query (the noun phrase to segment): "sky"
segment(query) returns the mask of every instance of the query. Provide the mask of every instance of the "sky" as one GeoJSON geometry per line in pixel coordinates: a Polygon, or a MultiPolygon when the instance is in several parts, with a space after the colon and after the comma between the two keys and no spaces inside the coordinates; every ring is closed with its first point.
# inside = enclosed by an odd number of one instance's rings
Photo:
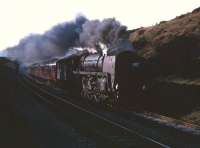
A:
{"type": "Polygon", "coordinates": [[[0,0],[0,51],[10,46],[16,45],[20,39],[26,36],[31,33],[42,33],[50,28],[55,25],[63,22],[73,20],[77,14],[81,14],[85,15],[88,19],[100,19],[114,17],[118,20],[129,29],[134,29],[143,26],[150,26],[165,20],[169,20],[174,18],[179,15],[189,12],[198,7],[200,7],[200,0],[0,0]]]}

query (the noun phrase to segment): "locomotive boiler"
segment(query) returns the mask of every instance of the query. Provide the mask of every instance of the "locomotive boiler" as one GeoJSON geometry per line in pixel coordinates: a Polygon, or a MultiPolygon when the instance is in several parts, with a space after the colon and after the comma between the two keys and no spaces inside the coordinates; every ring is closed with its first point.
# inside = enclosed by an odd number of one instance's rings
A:
{"type": "Polygon", "coordinates": [[[112,104],[118,101],[117,91],[117,87],[115,81],[115,65],[116,57],[114,56],[109,56],[97,54],[92,54],[94,55],[90,55],[81,57],[81,65],[80,70],[75,72],[76,74],[80,74],[81,75],[82,83],[82,90],[81,95],[84,97],[99,103],[104,102],[106,101],[108,104],[112,104]]]}

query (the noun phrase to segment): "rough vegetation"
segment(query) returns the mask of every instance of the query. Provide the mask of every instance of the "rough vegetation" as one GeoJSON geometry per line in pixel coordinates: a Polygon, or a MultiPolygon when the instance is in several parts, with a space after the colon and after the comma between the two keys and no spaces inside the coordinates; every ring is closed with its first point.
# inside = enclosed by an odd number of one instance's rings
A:
{"type": "MultiPolygon", "coordinates": [[[[177,78],[173,78],[173,84],[171,81],[167,80],[166,84],[171,86],[163,89],[159,86],[155,91],[155,94],[162,94],[162,98],[166,98],[163,100],[173,100],[174,108],[178,109],[182,108],[185,112],[181,111],[182,115],[178,118],[188,122],[193,123],[200,125],[200,107],[199,109],[200,104],[198,92],[199,88],[198,84],[200,75],[200,61],[200,11],[200,7],[189,13],[185,14],[177,17],[172,20],[168,21],[164,21],[159,23],[154,26],[140,28],[130,31],[130,35],[129,39],[137,50],[138,54],[145,58],[148,61],[153,64],[162,76],[162,77],[167,78],[171,76],[177,78]],[[173,92],[172,84],[174,85],[174,82],[176,86],[173,92]],[[189,107],[189,105],[196,105],[196,107],[189,107]],[[185,103],[186,104],[184,107],[180,105],[185,103]],[[176,108],[178,103],[181,107],[176,108]],[[193,89],[194,86],[197,89],[193,89]],[[177,82],[181,82],[180,84],[177,82]]],[[[177,115],[178,113],[176,110],[175,112],[177,115]]]]}
{"type": "Polygon", "coordinates": [[[132,31],[130,35],[130,40],[138,51],[138,53],[148,60],[155,61],[160,64],[161,69],[164,68],[164,71],[168,73],[173,72],[183,73],[186,69],[191,67],[190,63],[196,60],[200,55],[200,8],[196,8],[193,12],[189,13],[179,16],[172,20],[168,21],[164,21],[154,26],[142,28],[137,29],[132,31]]]}

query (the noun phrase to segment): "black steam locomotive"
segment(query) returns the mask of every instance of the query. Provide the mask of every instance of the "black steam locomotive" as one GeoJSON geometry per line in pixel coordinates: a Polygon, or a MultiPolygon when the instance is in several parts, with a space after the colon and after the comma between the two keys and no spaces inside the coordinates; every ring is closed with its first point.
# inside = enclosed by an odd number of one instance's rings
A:
{"type": "Polygon", "coordinates": [[[49,83],[53,82],[62,87],[68,91],[74,94],[78,94],[82,97],[90,100],[97,103],[106,105],[111,106],[124,103],[130,103],[130,101],[134,99],[132,94],[138,94],[135,91],[141,90],[143,84],[141,75],[139,71],[140,67],[143,62],[143,59],[137,56],[134,52],[130,51],[123,51],[113,55],[104,55],[96,53],[94,54],[90,54],[87,52],[79,52],[82,54],[72,54],[56,61],[43,64],[34,64],[28,68],[28,73],[34,77],[45,80],[49,83]]]}

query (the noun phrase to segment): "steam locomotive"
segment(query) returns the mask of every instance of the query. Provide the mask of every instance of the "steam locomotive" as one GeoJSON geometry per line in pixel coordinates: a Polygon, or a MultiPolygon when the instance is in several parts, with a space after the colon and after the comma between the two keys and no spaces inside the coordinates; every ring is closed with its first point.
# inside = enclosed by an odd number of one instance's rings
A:
{"type": "Polygon", "coordinates": [[[74,94],[77,94],[84,98],[96,103],[101,104],[112,107],[121,103],[129,103],[133,98],[134,91],[140,91],[143,85],[140,71],[142,62],[143,64],[143,59],[137,56],[134,52],[130,51],[124,51],[114,55],[105,55],[97,53],[92,54],[87,52],[81,52],[81,54],[70,54],[70,55],[55,61],[42,64],[34,64],[28,68],[28,74],[35,78],[43,80],[47,83],[55,83],[59,86],[74,94]]]}

